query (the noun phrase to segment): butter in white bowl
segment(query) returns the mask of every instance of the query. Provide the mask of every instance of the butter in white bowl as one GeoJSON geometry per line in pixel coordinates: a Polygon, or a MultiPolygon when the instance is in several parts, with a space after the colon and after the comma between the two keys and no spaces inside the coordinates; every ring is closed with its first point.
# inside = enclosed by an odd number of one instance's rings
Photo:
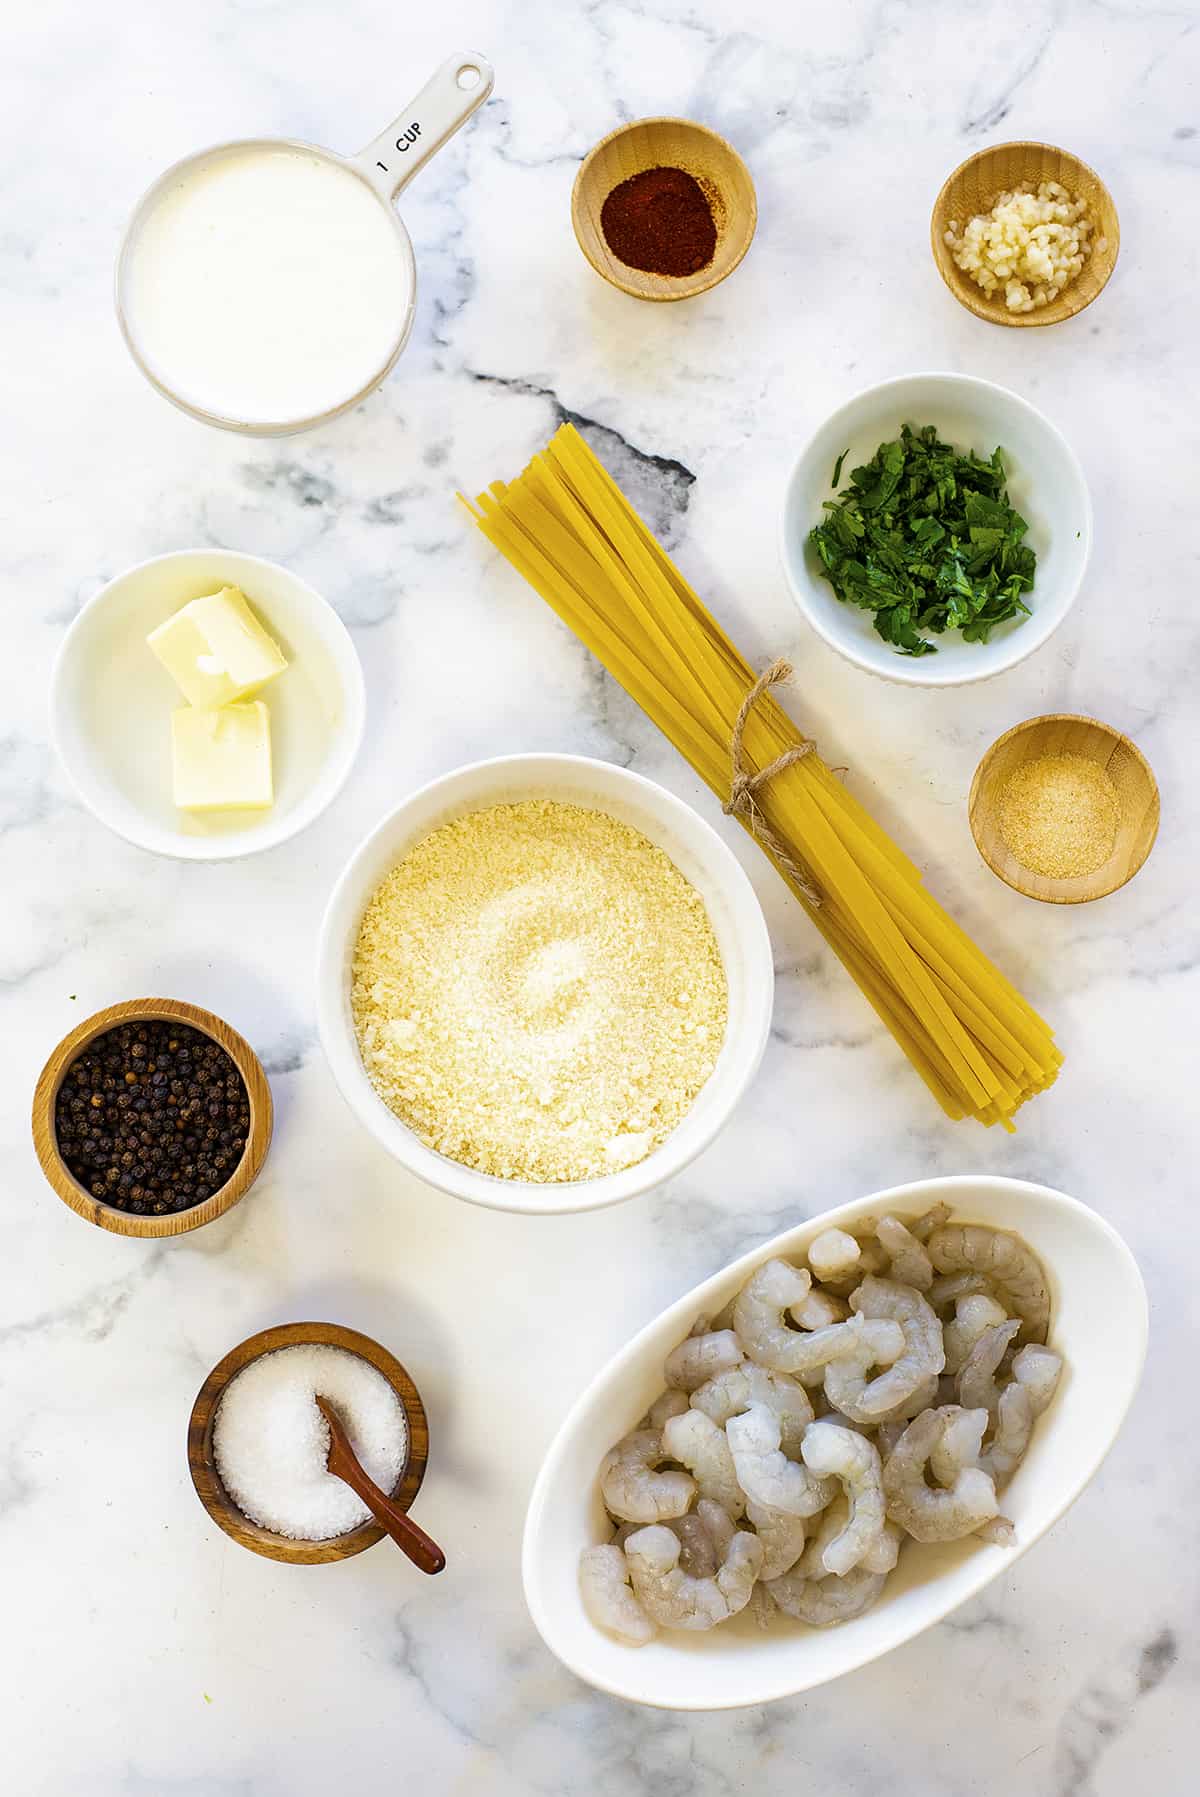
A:
{"type": "Polygon", "coordinates": [[[254,613],[243,592],[238,587],[224,586],[219,591],[193,599],[147,635],[147,643],[193,707],[221,707],[254,693],[288,667],[286,657],[254,613]]]}
{"type": "Polygon", "coordinates": [[[270,714],[261,700],[210,708],[193,706],[179,709],[172,714],[173,792],[176,806],[188,811],[249,810],[269,808],[273,802],[270,714]]]}
{"type": "Polygon", "coordinates": [[[292,571],[260,557],[207,547],[158,556],[118,576],[86,604],[64,637],[51,682],[51,715],[54,740],[65,770],[83,803],[107,826],[149,852],[190,860],[229,860],[278,846],[309,825],[341,790],[361,741],[366,711],[362,671],[351,639],[330,603],[292,571]],[[176,794],[172,753],[173,715],[189,698],[146,643],[199,601],[202,615],[216,609],[206,603],[230,591],[245,597],[253,628],[246,642],[236,618],[225,613],[200,654],[228,658],[221,664],[235,687],[266,675],[266,684],[225,704],[261,700],[269,714],[270,790],[264,785],[265,744],[259,747],[253,780],[242,778],[231,802],[205,809],[177,805],[177,796],[212,799],[212,784],[176,794]]]}

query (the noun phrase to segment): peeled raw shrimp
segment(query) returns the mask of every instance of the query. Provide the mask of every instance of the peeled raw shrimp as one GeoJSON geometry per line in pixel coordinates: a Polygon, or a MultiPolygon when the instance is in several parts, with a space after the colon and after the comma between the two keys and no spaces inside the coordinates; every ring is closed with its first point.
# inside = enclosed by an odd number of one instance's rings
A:
{"type": "Polygon", "coordinates": [[[923,1292],[927,1291],[933,1282],[933,1269],[926,1250],[900,1219],[886,1214],[879,1222],[876,1229],[876,1238],[889,1256],[891,1279],[923,1292]]]}
{"type": "Polygon", "coordinates": [[[979,1468],[963,1468],[950,1489],[934,1489],[925,1482],[925,1467],[946,1423],[943,1412],[927,1409],[908,1425],[883,1468],[882,1480],[888,1515],[918,1541],[945,1541],[969,1535],[998,1513],[993,1480],[979,1468]]]}
{"type": "MultiPolygon", "coordinates": [[[[817,1529],[796,1569],[807,1577],[817,1579],[826,1577],[823,1561],[824,1552],[848,1524],[850,1509],[845,1497],[839,1494],[817,1520],[817,1529]]],[[[863,1570],[875,1573],[886,1573],[894,1567],[898,1558],[903,1535],[898,1525],[888,1520],[884,1524],[879,1540],[864,1557],[860,1564],[863,1570]]]]}
{"type": "Polygon", "coordinates": [[[860,1244],[852,1235],[837,1228],[830,1228],[820,1233],[809,1246],[807,1257],[813,1276],[820,1281],[849,1274],[857,1268],[861,1254],[860,1244]]]}
{"type": "MultiPolygon", "coordinates": [[[[722,1506],[708,1499],[699,1498],[694,1509],[683,1516],[666,1521],[663,1525],[675,1533],[681,1544],[680,1566],[684,1572],[694,1576],[707,1577],[713,1575],[724,1556],[735,1525],[722,1506]]],[[[613,1537],[613,1544],[623,1549],[628,1539],[644,1525],[625,1521],[618,1526],[613,1537]]]]}
{"type": "Polygon", "coordinates": [[[763,1581],[773,1579],[790,1570],[797,1562],[804,1550],[806,1538],[806,1522],[803,1517],[771,1507],[747,1502],[746,1513],[764,1547],[764,1558],[760,1576],[763,1581]]]}
{"type": "MultiPolygon", "coordinates": [[[[664,1525],[670,1527],[680,1541],[680,1566],[687,1575],[698,1577],[712,1577],[715,1573],[720,1558],[708,1530],[697,1512],[693,1511],[664,1525]]],[[[637,1532],[635,1525],[629,1525],[629,1533],[637,1532]]]]}
{"type": "Polygon", "coordinates": [[[667,1420],[688,1408],[688,1398],[686,1393],[678,1390],[666,1390],[653,1403],[640,1427],[660,1431],[667,1420]]]}
{"type": "Polygon", "coordinates": [[[939,1315],[943,1314],[963,1296],[973,1294],[985,1294],[995,1299],[996,1293],[990,1281],[980,1274],[960,1273],[936,1277],[926,1295],[931,1305],[939,1315]]]}
{"type": "Polygon", "coordinates": [[[813,1409],[806,1392],[795,1380],[749,1361],[743,1361],[740,1365],[708,1381],[692,1394],[691,1403],[718,1424],[725,1425],[730,1417],[748,1409],[752,1403],[761,1403],[774,1413],[780,1421],[782,1451],[790,1458],[798,1458],[805,1428],[813,1419],[813,1409]]]}
{"type": "Polygon", "coordinates": [[[949,1221],[951,1214],[950,1207],[939,1201],[921,1216],[908,1224],[909,1232],[920,1242],[925,1243],[934,1230],[949,1221]]]}
{"type": "Polygon", "coordinates": [[[848,1523],[825,1548],[821,1559],[824,1572],[842,1576],[881,1548],[885,1519],[880,1457],[874,1445],[861,1434],[827,1421],[814,1422],[805,1434],[802,1451],[806,1466],[819,1476],[831,1476],[839,1479],[850,1507],[848,1523]]]}
{"type": "Polygon", "coordinates": [[[642,1646],[655,1637],[657,1628],[629,1587],[630,1570],[625,1554],[619,1546],[610,1544],[590,1547],[581,1554],[579,1572],[580,1593],[586,1613],[594,1624],[629,1645],[642,1646]]]}
{"type": "Polygon", "coordinates": [[[814,1476],[805,1465],[787,1459],[781,1450],[780,1419],[766,1406],[755,1402],[745,1413],[730,1418],[725,1430],[739,1485],[749,1500],[762,1507],[803,1517],[815,1515],[828,1504],[836,1488],[831,1482],[814,1476]]]}
{"type": "Polygon", "coordinates": [[[851,1296],[851,1307],[860,1318],[877,1321],[891,1320],[903,1330],[903,1350],[886,1371],[868,1382],[861,1363],[826,1370],[825,1394],[838,1409],[858,1422],[880,1421],[923,1392],[941,1371],[944,1361],[941,1324],[921,1293],[912,1288],[890,1280],[867,1277],[851,1296]]]}
{"type": "Polygon", "coordinates": [[[718,1563],[724,1559],[735,1530],[733,1519],[722,1505],[710,1499],[701,1497],[697,1502],[694,1514],[703,1526],[711,1542],[718,1563]]]}
{"type": "Polygon", "coordinates": [[[926,1246],[934,1268],[942,1274],[963,1272],[980,1274],[990,1281],[1007,1310],[1021,1319],[1025,1340],[1044,1342],[1050,1314],[1049,1295],[1041,1265],[1030,1248],[1012,1234],[982,1226],[950,1224],[934,1230],[926,1246]]]}
{"type": "Polygon", "coordinates": [[[810,1274],[777,1258],[768,1261],[753,1274],[736,1298],[734,1306],[734,1329],[745,1352],[758,1363],[782,1371],[790,1371],[791,1344],[797,1340],[799,1333],[788,1325],[785,1315],[804,1301],[811,1287],[810,1274]]]}
{"type": "Polygon", "coordinates": [[[878,1540],[860,1562],[860,1567],[867,1572],[886,1574],[895,1567],[903,1540],[903,1533],[898,1524],[887,1518],[878,1540]]]}
{"type": "Polygon", "coordinates": [[[693,1474],[700,1495],[719,1504],[735,1519],[744,1512],[744,1498],[725,1431],[700,1409],[691,1408],[667,1420],[662,1433],[662,1448],[668,1457],[681,1463],[693,1474]]]}
{"type": "MultiPolygon", "coordinates": [[[[812,1330],[785,1330],[786,1340],[774,1345],[771,1364],[776,1370],[819,1383],[829,1362],[845,1359],[859,1360],[865,1356],[868,1364],[888,1364],[902,1352],[905,1340],[902,1329],[891,1324],[851,1315],[847,1320],[812,1330]]],[[[749,1351],[754,1359],[762,1358],[750,1347],[749,1351]]]]}
{"type": "Polygon", "coordinates": [[[980,1459],[980,1465],[992,1478],[997,1489],[1001,1488],[1012,1476],[1028,1448],[1035,1418],[1034,1405],[1028,1389],[1015,1380],[1003,1388],[999,1395],[995,1430],[992,1440],[980,1459]]]}
{"type": "Polygon", "coordinates": [[[1029,1393],[1036,1417],[1046,1409],[1053,1398],[1062,1372],[1063,1362],[1058,1354],[1042,1346],[1031,1344],[1019,1350],[1012,1361],[1013,1376],[1029,1393]]]}
{"type": "Polygon", "coordinates": [[[943,1406],[939,1413],[944,1420],[942,1430],[930,1451],[929,1466],[934,1477],[942,1487],[953,1488],[963,1469],[978,1466],[983,1438],[990,1418],[985,1408],[971,1410],[955,1405],[943,1406]]]}
{"type": "Polygon", "coordinates": [[[848,1305],[843,1298],[835,1296],[824,1290],[814,1289],[792,1313],[803,1330],[816,1330],[847,1319],[850,1313],[848,1305]]]}
{"type": "Polygon", "coordinates": [[[995,1300],[985,1293],[970,1293],[959,1296],[955,1302],[955,1317],[943,1326],[946,1373],[957,1374],[980,1336],[989,1328],[998,1326],[1009,1320],[1007,1314],[995,1300]]]}
{"type": "Polygon", "coordinates": [[[627,1436],[608,1452],[601,1466],[600,1483],[603,1500],[610,1514],[620,1519],[646,1524],[686,1514],[696,1493],[696,1481],[687,1473],[671,1470],[661,1472],[654,1470],[664,1457],[661,1433],[656,1430],[638,1430],[627,1436]]]}
{"type": "Polygon", "coordinates": [[[743,1359],[743,1349],[732,1329],[691,1336],[677,1346],[665,1360],[664,1374],[668,1387],[690,1393],[710,1378],[737,1365],[743,1359]]]}
{"type": "Polygon", "coordinates": [[[997,1411],[1000,1394],[995,1380],[995,1373],[1012,1340],[1019,1332],[1021,1324],[1016,1318],[986,1329],[972,1347],[957,1376],[957,1388],[960,1404],[969,1409],[984,1408],[994,1417],[997,1411]]]}
{"type": "Polygon", "coordinates": [[[692,1578],[679,1568],[680,1543],[671,1529],[659,1525],[641,1529],[627,1540],[625,1551],[635,1596],[651,1620],[664,1628],[707,1629],[738,1613],[748,1603],[763,1559],[763,1546],[757,1536],[745,1531],[734,1531],[715,1577],[692,1578]]]}
{"type": "Polygon", "coordinates": [[[994,1435],[979,1463],[992,1475],[998,1489],[1010,1479],[1028,1448],[1035,1420],[1052,1400],[1062,1369],[1062,1360],[1056,1353],[1040,1345],[1030,1344],[1018,1351],[1012,1362],[1013,1381],[999,1391],[994,1435]]]}
{"type": "Polygon", "coordinates": [[[678,1535],[681,1543],[680,1566],[685,1573],[701,1577],[714,1576],[727,1551],[734,1529],[734,1522],[722,1505],[708,1498],[700,1497],[693,1512],[666,1524],[678,1535]]]}
{"type": "Polygon", "coordinates": [[[876,1601],[885,1584],[886,1574],[872,1573],[860,1565],[844,1576],[829,1575],[820,1579],[808,1578],[794,1570],[769,1583],[766,1588],[776,1605],[788,1615],[815,1627],[830,1626],[848,1621],[864,1612],[876,1601]]]}

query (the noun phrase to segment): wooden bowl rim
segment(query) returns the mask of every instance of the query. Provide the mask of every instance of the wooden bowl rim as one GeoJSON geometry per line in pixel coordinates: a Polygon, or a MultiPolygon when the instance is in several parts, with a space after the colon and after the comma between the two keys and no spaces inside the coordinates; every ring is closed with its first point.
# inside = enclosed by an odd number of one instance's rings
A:
{"type": "MultiPolygon", "coordinates": [[[[1153,769],[1143,751],[1128,735],[1089,714],[1049,713],[1027,719],[1004,732],[986,750],[975,769],[968,796],[968,820],[974,842],[981,857],[992,872],[1014,891],[1038,902],[1061,904],[1084,903],[1109,896],[1129,883],[1145,864],[1156,843],[1160,820],[1160,792],[1153,769]],[[1121,878],[1090,890],[1071,894],[1042,891],[1018,882],[993,856],[977,824],[976,814],[980,807],[983,781],[997,755],[1006,744],[1023,735],[1060,723],[1089,726],[1127,753],[1142,768],[1151,796],[1155,821],[1140,856],[1130,863],[1121,878]]],[[[1031,879],[1054,885],[1046,876],[1029,875],[1031,879]]],[[[986,815],[994,816],[994,806],[989,802],[986,815]]]]}
{"type": "Polygon", "coordinates": [[[946,177],[935,199],[930,220],[930,240],[934,261],[942,280],[957,301],[983,321],[1009,327],[1040,327],[1065,322],[1083,312],[1104,290],[1116,266],[1120,248],[1120,218],[1110,189],[1094,168],[1072,152],[1038,140],[1008,140],[1002,143],[984,146],[965,159],[946,177]],[[1083,173],[1105,197],[1112,214],[1112,228],[1104,233],[1108,239],[1107,268],[1092,293],[1079,303],[1071,303],[1071,289],[1066,289],[1056,301],[1031,313],[1010,313],[1002,302],[989,297],[955,264],[938,228],[949,189],[968,169],[1003,151],[1033,150],[1057,156],[1083,173]]]}
{"type": "Polygon", "coordinates": [[[218,1015],[189,1002],[159,998],[145,998],[109,1005],[80,1022],[60,1041],[45,1062],[34,1091],[31,1120],[35,1151],[45,1178],[61,1200],[86,1221],[120,1235],[142,1238],[167,1239],[203,1226],[234,1207],[259,1176],[273,1134],[273,1101],[265,1070],[250,1044],[218,1015]],[[206,1034],[230,1055],[244,1083],[250,1107],[250,1129],[241,1159],[224,1185],[203,1202],[186,1210],[159,1216],[129,1213],[94,1197],[71,1174],[58,1148],[54,1104],[66,1073],[83,1048],[99,1036],[126,1022],[177,1021],[206,1034]]]}
{"type": "Polygon", "coordinates": [[[212,1429],[222,1396],[235,1376],[262,1356],[292,1345],[317,1345],[339,1347],[364,1359],[387,1379],[404,1409],[408,1434],[407,1454],[391,1498],[407,1512],[420,1491],[428,1464],[428,1421],[422,1399],[408,1371],[398,1359],[373,1338],[342,1324],[311,1321],[274,1325],[253,1334],[229,1350],[207,1375],[194,1401],[189,1418],[187,1444],[189,1470],[196,1493],[211,1519],[235,1542],[260,1556],[290,1564],[324,1564],[352,1557],[384,1538],[385,1532],[374,1520],[322,1541],[295,1540],[269,1531],[246,1516],[230,1497],[220,1477],[212,1451],[212,1429]]]}
{"type": "MultiPolygon", "coordinates": [[[[624,122],[612,130],[589,149],[576,173],[571,196],[571,222],[578,246],[593,270],[612,286],[634,298],[656,302],[669,302],[694,297],[717,286],[736,270],[748,251],[756,232],[758,211],[755,185],[747,163],[734,146],[720,132],[698,121],[675,115],[657,115],[624,122]],[[698,135],[715,145],[721,154],[738,167],[744,176],[749,193],[749,203],[738,210],[737,219],[746,221],[744,238],[728,266],[716,273],[712,262],[692,276],[655,276],[645,271],[630,271],[646,280],[663,282],[663,290],[650,290],[619,273],[620,263],[614,256],[610,265],[597,260],[580,229],[583,187],[597,158],[606,148],[633,130],[653,126],[668,126],[698,135]]],[[[733,233],[733,213],[726,224],[729,236],[733,233]]]]}

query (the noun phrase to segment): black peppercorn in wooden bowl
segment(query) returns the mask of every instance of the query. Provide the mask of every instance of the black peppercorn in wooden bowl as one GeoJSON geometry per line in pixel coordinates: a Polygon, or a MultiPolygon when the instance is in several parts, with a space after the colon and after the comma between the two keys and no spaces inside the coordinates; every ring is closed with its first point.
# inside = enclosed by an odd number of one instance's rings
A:
{"type": "Polygon", "coordinates": [[[53,1051],[38,1080],[31,1113],[34,1144],[43,1173],[60,1198],[87,1221],[116,1233],[140,1237],[168,1237],[195,1229],[225,1213],[242,1198],[260,1172],[273,1132],[273,1104],[265,1072],[249,1044],[217,1016],[186,1002],[149,998],[110,1006],[82,1022],[53,1051]]]}

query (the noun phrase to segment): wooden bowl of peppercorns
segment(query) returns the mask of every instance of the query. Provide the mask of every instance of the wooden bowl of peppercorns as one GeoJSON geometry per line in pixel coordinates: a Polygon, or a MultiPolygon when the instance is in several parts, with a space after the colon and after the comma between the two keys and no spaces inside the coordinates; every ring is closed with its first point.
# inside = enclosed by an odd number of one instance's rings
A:
{"type": "Polygon", "coordinates": [[[265,1071],[248,1043],[217,1016],[186,1002],[149,998],[110,1006],[81,1023],[56,1048],[43,1069],[35,1091],[32,1118],[34,1145],[44,1174],[61,1199],[86,1220],[115,1233],[141,1237],[168,1237],[195,1229],[225,1213],[244,1196],[261,1169],[272,1136],[273,1106],[265,1071]]]}

